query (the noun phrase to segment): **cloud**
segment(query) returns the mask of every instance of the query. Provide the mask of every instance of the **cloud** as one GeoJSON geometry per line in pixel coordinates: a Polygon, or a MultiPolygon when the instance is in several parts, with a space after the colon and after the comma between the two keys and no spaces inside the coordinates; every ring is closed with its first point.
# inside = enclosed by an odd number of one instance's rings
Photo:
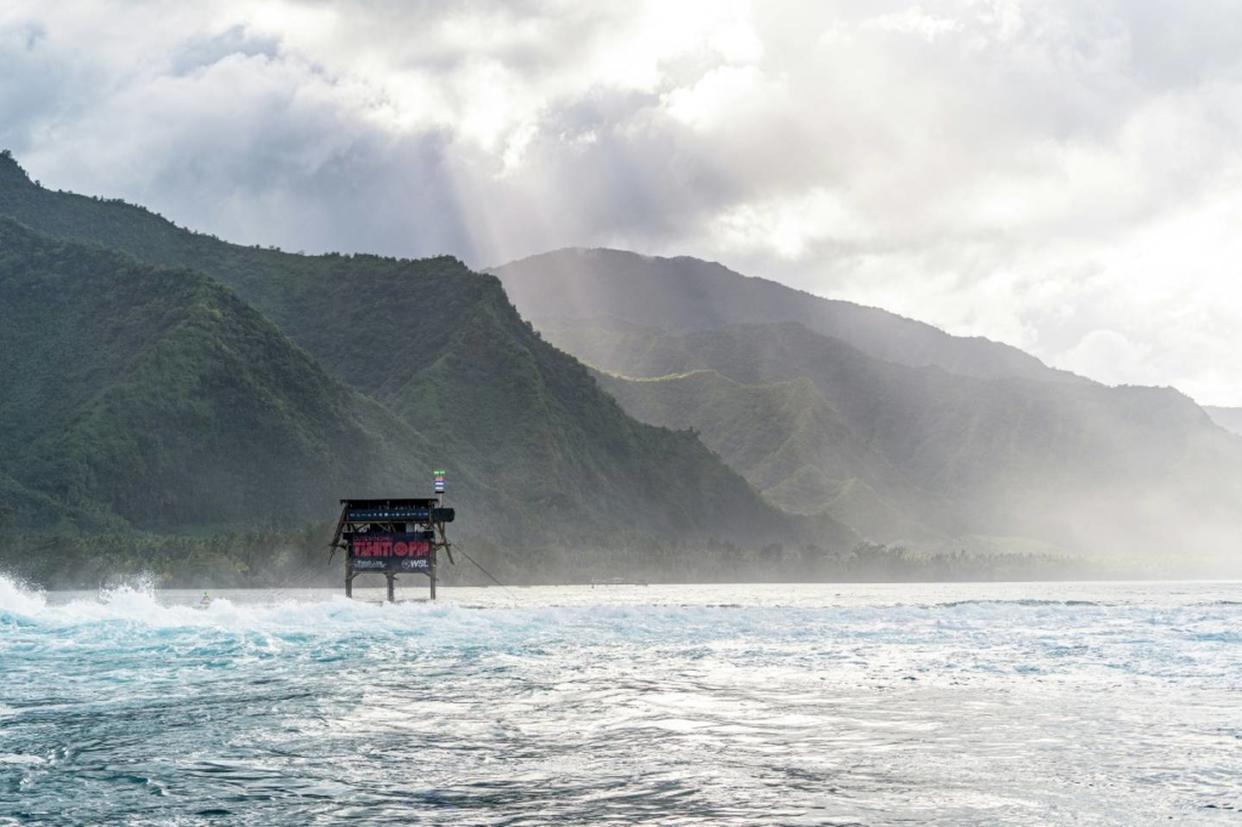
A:
{"type": "Polygon", "coordinates": [[[1242,287],[1234,274],[1242,203],[1242,14],[1232,2],[968,0],[914,3],[568,2],[208,2],[167,7],[89,0],[53,5],[20,1],[0,9],[0,139],[45,184],[142,202],[179,222],[245,243],[418,255],[450,252],[479,267],[563,245],[615,245],[653,253],[699,255],[824,294],[877,304],[963,333],[995,337],[1106,381],[1173,384],[1207,402],[1242,404],[1242,287]]]}

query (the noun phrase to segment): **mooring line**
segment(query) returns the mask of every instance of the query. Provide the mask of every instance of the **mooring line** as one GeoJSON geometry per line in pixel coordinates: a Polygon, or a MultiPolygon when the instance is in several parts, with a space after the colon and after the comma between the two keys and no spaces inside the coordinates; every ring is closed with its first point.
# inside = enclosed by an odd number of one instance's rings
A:
{"type": "Polygon", "coordinates": [[[516,599],[517,595],[509,587],[493,575],[465,551],[458,549],[456,550],[461,554],[495,583],[516,599]]]}

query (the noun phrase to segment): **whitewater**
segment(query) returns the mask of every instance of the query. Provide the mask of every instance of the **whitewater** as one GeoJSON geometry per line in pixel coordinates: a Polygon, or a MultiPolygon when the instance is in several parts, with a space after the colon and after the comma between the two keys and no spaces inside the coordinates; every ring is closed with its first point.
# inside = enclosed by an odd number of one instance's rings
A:
{"type": "Polygon", "coordinates": [[[1242,800],[1242,583],[1205,583],[640,586],[444,589],[436,603],[349,601],[329,590],[222,591],[206,609],[194,608],[202,593],[123,588],[99,593],[43,593],[0,578],[0,824],[633,824],[1056,824],[1239,823],[1242,800]]]}

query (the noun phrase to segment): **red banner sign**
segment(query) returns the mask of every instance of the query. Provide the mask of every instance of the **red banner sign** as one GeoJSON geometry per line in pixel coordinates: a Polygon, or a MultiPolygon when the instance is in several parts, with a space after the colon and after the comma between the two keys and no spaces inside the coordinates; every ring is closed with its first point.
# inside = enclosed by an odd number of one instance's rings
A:
{"type": "Polygon", "coordinates": [[[358,559],[412,558],[425,558],[430,556],[431,544],[429,540],[415,538],[400,534],[367,534],[354,536],[349,539],[349,552],[351,557],[358,559]]]}

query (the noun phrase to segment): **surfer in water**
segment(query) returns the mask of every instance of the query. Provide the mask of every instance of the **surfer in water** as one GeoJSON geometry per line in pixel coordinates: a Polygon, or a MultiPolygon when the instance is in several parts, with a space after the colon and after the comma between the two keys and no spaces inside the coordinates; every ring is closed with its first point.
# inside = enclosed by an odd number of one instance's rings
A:
{"type": "Polygon", "coordinates": [[[204,592],[202,597],[198,604],[198,608],[207,608],[211,604],[212,600],[207,592],[204,592]]]}

